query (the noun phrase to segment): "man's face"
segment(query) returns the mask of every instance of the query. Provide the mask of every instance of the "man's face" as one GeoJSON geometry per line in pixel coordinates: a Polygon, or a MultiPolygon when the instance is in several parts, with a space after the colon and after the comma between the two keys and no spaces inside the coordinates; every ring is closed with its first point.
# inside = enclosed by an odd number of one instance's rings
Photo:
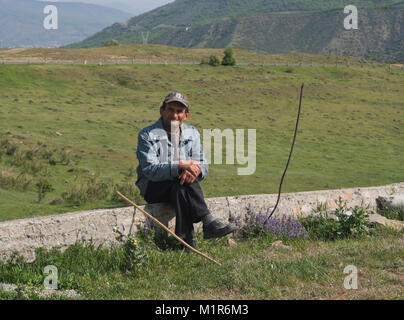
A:
{"type": "Polygon", "coordinates": [[[186,112],[186,107],[182,104],[178,102],[173,102],[166,104],[166,105],[165,109],[161,108],[160,109],[160,114],[162,117],[163,124],[165,129],[169,131],[173,131],[172,130],[176,131],[181,124],[188,118],[190,112],[186,112]]]}

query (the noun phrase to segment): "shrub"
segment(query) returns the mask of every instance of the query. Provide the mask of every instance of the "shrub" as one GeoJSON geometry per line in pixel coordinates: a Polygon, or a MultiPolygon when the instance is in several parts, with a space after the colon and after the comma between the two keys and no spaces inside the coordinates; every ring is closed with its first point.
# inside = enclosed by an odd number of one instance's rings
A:
{"type": "Polygon", "coordinates": [[[118,41],[114,39],[112,39],[110,40],[105,42],[104,45],[105,46],[118,46],[120,45],[118,41]]]}
{"type": "Polygon", "coordinates": [[[13,151],[13,157],[11,161],[11,164],[15,166],[21,166],[25,163],[26,157],[26,152],[20,149],[16,149],[14,153],[13,151]]]}
{"type": "Polygon", "coordinates": [[[108,196],[111,191],[112,187],[112,183],[110,180],[106,179],[101,179],[98,174],[94,174],[90,176],[90,177],[87,184],[87,195],[90,200],[93,200],[104,199],[108,196]]]}
{"type": "Polygon", "coordinates": [[[80,184],[72,184],[67,191],[62,192],[61,196],[63,200],[72,202],[76,204],[76,205],[80,205],[86,203],[88,200],[86,193],[86,191],[82,185],[80,184]]]}
{"type": "Polygon", "coordinates": [[[26,172],[31,173],[35,175],[39,174],[40,172],[44,170],[45,167],[43,165],[39,160],[35,159],[33,160],[24,162],[24,167],[23,171],[26,172]]]}
{"type": "Polygon", "coordinates": [[[26,160],[33,160],[34,156],[34,151],[32,150],[28,150],[25,152],[25,156],[26,160]]]}
{"type": "Polygon", "coordinates": [[[0,141],[0,148],[4,148],[9,142],[10,141],[6,138],[2,138],[0,141]]]}
{"type": "Polygon", "coordinates": [[[38,154],[41,158],[49,160],[54,158],[54,154],[56,150],[57,149],[51,150],[46,147],[46,145],[42,145],[42,147],[43,149],[38,151],[38,154]]]}
{"type": "Polygon", "coordinates": [[[69,151],[63,149],[61,153],[61,164],[65,165],[69,165],[71,160],[71,156],[70,151],[69,151]]]}
{"type": "Polygon", "coordinates": [[[78,205],[84,204],[90,201],[103,200],[107,198],[110,194],[112,190],[113,184],[110,179],[103,179],[99,177],[99,174],[93,174],[85,181],[80,181],[75,183],[70,186],[68,190],[62,193],[61,196],[63,200],[72,202],[78,205]]]}
{"type": "Polygon", "coordinates": [[[55,166],[57,162],[57,160],[55,156],[52,156],[48,161],[49,164],[53,166],[55,166]]]}
{"type": "Polygon", "coordinates": [[[200,64],[209,64],[209,58],[204,57],[203,59],[202,57],[200,64]]]}
{"type": "Polygon", "coordinates": [[[132,165],[128,170],[126,174],[125,172],[124,178],[122,183],[114,185],[114,191],[111,197],[112,202],[113,201],[126,203],[126,201],[116,194],[115,190],[119,191],[128,198],[132,200],[136,203],[139,203],[143,201],[143,200],[137,187],[133,181],[133,179],[136,175],[136,168],[132,165]]]}
{"type": "MultiPolygon", "coordinates": [[[[129,181],[126,181],[121,184],[117,185],[114,186],[114,190],[118,190],[119,191],[129,199],[133,200],[136,203],[142,202],[142,198],[138,189],[134,183],[129,181]]],[[[114,191],[111,197],[112,202],[113,201],[126,203],[126,201],[119,196],[114,191]]]]}
{"type": "Polygon", "coordinates": [[[128,171],[125,175],[125,181],[129,181],[130,180],[134,177],[136,176],[136,168],[133,166],[131,166],[128,170],[128,171]]]}
{"type": "Polygon", "coordinates": [[[46,193],[53,191],[54,189],[51,183],[45,178],[40,178],[39,182],[37,182],[35,186],[37,187],[38,195],[38,202],[42,202],[41,201],[44,197],[46,193]]]}
{"type": "Polygon", "coordinates": [[[8,169],[1,169],[0,172],[0,186],[4,188],[11,188],[17,190],[27,191],[29,186],[32,181],[32,177],[24,173],[17,174],[13,172],[8,169]]]}
{"type": "Polygon", "coordinates": [[[326,206],[319,207],[319,212],[315,215],[311,215],[307,217],[300,219],[300,221],[309,234],[312,239],[332,240],[350,237],[359,237],[370,233],[368,225],[368,216],[364,208],[357,206],[353,208],[347,208],[346,203],[340,197],[336,211],[329,211],[326,206]]]}
{"type": "Polygon", "coordinates": [[[7,138],[3,138],[0,140],[0,144],[1,154],[5,153],[6,155],[10,156],[14,154],[17,150],[17,146],[11,141],[7,138]]]}
{"type": "Polygon", "coordinates": [[[215,55],[211,55],[209,58],[209,60],[208,64],[212,66],[219,66],[220,64],[220,62],[219,57],[218,59],[215,55]]]}
{"type": "Polygon", "coordinates": [[[117,81],[120,86],[124,86],[124,87],[128,86],[128,82],[129,83],[127,78],[125,78],[121,77],[117,79],[117,81]]]}
{"type": "Polygon", "coordinates": [[[29,186],[33,179],[32,178],[32,177],[27,174],[23,173],[20,173],[17,177],[16,189],[18,190],[27,191],[29,186]]]}
{"type": "Polygon", "coordinates": [[[221,64],[227,66],[234,66],[236,63],[236,61],[234,57],[233,56],[233,49],[229,47],[230,48],[226,48],[224,52],[224,56],[222,60],[221,64]]]}
{"type": "Polygon", "coordinates": [[[124,257],[121,262],[121,267],[123,271],[129,271],[135,274],[137,274],[148,264],[149,258],[147,251],[147,246],[139,239],[129,237],[124,245],[124,257]]]}
{"type": "Polygon", "coordinates": [[[17,147],[14,145],[8,144],[6,147],[6,154],[8,155],[12,155],[17,151],[17,147]]]}

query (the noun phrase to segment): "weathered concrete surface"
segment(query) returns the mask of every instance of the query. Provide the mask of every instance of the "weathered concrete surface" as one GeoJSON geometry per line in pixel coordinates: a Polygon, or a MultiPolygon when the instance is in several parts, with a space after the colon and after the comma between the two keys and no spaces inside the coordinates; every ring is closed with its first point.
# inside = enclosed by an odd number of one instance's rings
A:
{"type": "MultiPolygon", "coordinates": [[[[122,207],[120,208],[111,208],[86,211],[82,211],[36,218],[12,220],[0,223],[0,259],[6,259],[11,256],[13,251],[17,251],[29,260],[35,259],[35,249],[41,247],[47,248],[47,249],[56,247],[64,249],[73,244],[77,241],[82,242],[87,242],[92,241],[95,245],[102,244],[111,245],[117,243],[113,231],[114,226],[123,233],[127,235],[135,233],[144,219],[143,215],[137,210],[134,216],[134,207],[122,207]]],[[[147,210],[163,222],[168,220],[173,217],[173,210],[168,204],[157,204],[152,206],[145,206],[147,210]]]]}
{"type": "MultiPolygon", "coordinates": [[[[377,209],[375,199],[379,196],[385,196],[404,191],[404,182],[385,186],[362,188],[354,188],[334,190],[327,190],[291,193],[285,193],[281,195],[280,202],[275,213],[287,214],[297,216],[305,216],[317,209],[318,204],[327,204],[329,209],[336,209],[339,197],[346,201],[348,207],[354,207],[355,205],[368,206],[373,209],[377,209]]],[[[251,195],[245,196],[227,197],[228,203],[229,213],[231,217],[236,217],[241,214],[245,213],[245,207],[250,205],[253,210],[272,208],[276,204],[277,194],[271,194],[267,195],[251,195]]]]}
{"type": "Polygon", "coordinates": [[[404,193],[399,193],[401,194],[396,194],[389,196],[386,197],[380,196],[376,199],[376,203],[379,210],[388,209],[403,209],[404,211],[404,193]]]}
{"type": "MultiPolygon", "coordinates": [[[[33,260],[35,256],[35,249],[40,247],[49,248],[57,247],[64,249],[78,241],[91,241],[95,244],[113,245],[118,243],[115,238],[114,227],[125,235],[134,234],[144,221],[143,214],[137,210],[134,217],[134,207],[120,207],[68,213],[36,218],[23,219],[0,222],[0,258],[4,260],[10,257],[13,251],[18,251],[29,260],[33,260]]],[[[276,213],[298,216],[303,216],[315,211],[319,203],[326,203],[330,209],[336,208],[339,196],[347,201],[347,206],[364,205],[376,209],[375,199],[379,196],[385,196],[404,191],[404,182],[386,186],[363,188],[352,188],[348,189],[316,191],[282,194],[276,213]]],[[[245,215],[246,207],[250,205],[253,210],[265,210],[274,206],[277,198],[277,194],[264,194],[214,198],[206,199],[207,205],[214,216],[218,217],[223,221],[234,221],[238,215],[245,215]]],[[[175,214],[169,204],[155,204],[142,207],[150,212],[169,227],[173,227],[175,214]]]]}

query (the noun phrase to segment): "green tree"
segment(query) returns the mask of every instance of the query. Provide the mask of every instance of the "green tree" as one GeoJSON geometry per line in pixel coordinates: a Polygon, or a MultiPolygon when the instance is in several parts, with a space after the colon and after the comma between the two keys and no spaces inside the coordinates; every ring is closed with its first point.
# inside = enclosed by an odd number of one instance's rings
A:
{"type": "Polygon", "coordinates": [[[236,61],[234,57],[233,56],[234,53],[232,48],[229,47],[224,50],[224,56],[221,64],[227,66],[232,66],[236,65],[236,61]]]}
{"type": "Polygon", "coordinates": [[[104,43],[104,46],[118,46],[120,45],[118,41],[114,39],[107,41],[104,43]]]}
{"type": "Polygon", "coordinates": [[[220,61],[219,58],[214,55],[211,55],[209,59],[209,65],[214,66],[218,66],[220,65],[220,61]]]}

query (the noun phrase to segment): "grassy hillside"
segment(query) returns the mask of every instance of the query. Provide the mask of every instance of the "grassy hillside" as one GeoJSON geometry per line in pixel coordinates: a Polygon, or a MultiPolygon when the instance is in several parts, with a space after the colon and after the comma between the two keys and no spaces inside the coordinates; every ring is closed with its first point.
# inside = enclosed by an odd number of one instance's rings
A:
{"type": "MultiPolygon", "coordinates": [[[[237,176],[237,170],[241,165],[211,165],[209,176],[203,184],[205,195],[211,197],[242,194],[275,193],[288,155],[295,123],[300,83],[305,82],[302,118],[294,153],[282,191],[287,192],[389,184],[404,180],[404,116],[403,71],[364,65],[360,67],[266,67],[258,66],[212,67],[205,65],[130,65],[124,66],[0,65],[0,220],[57,213],[120,204],[111,200],[113,184],[118,184],[131,191],[130,186],[137,178],[133,171],[137,164],[135,152],[139,130],[157,120],[161,101],[169,91],[176,90],[186,93],[191,100],[191,114],[189,122],[201,129],[249,128],[257,130],[257,170],[253,176],[237,176]],[[47,182],[53,188],[39,201],[38,187],[46,188],[47,182]]],[[[320,55],[319,60],[328,58],[320,55]]]]}
{"type": "MultiPolygon", "coordinates": [[[[216,49],[188,49],[164,45],[148,44],[149,45],[137,44],[108,47],[76,49],[67,49],[63,48],[45,49],[36,48],[26,49],[14,49],[0,50],[0,61],[9,62],[39,63],[50,62],[76,62],[82,64],[86,61],[89,63],[114,63],[118,62],[127,63],[156,63],[165,64],[165,62],[170,63],[190,62],[199,63],[211,55],[215,55],[222,59],[224,48],[216,49]]],[[[234,52],[238,63],[245,64],[312,64],[335,65],[335,63],[342,65],[359,66],[363,64],[370,66],[383,66],[383,64],[352,57],[343,57],[330,54],[326,55],[303,54],[294,52],[287,54],[261,54],[241,48],[234,48],[234,52]]]]}

